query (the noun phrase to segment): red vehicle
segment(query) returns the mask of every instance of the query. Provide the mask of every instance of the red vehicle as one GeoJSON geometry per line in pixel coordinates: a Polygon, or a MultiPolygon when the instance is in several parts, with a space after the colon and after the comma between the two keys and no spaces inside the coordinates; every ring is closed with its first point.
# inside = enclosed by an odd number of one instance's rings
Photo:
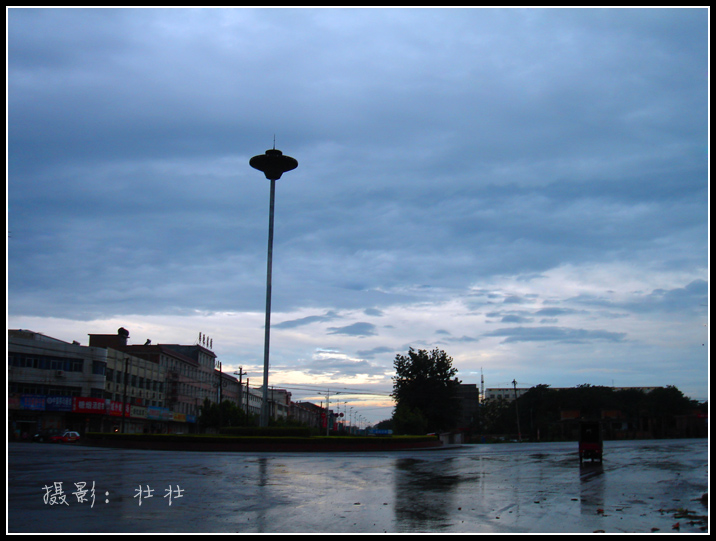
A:
{"type": "Polygon", "coordinates": [[[70,443],[79,441],[80,437],[79,433],[74,431],[66,431],[61,434],[54,435],[49,438],[49,441],[53,443],[70,443]]]}
{"type": "Polygon", "coordinates": [[[585,422],[580,423],[579,450],[579,458],[581,464],[585,459],[598,460],[601,464],[603,453],[603,442],[600,422],[585,422]]]}

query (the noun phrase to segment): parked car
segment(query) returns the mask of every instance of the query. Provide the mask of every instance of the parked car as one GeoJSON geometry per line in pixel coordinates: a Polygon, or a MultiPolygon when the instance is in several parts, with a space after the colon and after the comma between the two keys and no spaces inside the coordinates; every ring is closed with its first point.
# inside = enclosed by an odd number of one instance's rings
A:
{"type": "Polygon", "coordinates": [[[70,443],[79,441],[80,437],[79,433],[75,431],[66,431],[61,434],[56,434],[58,435],[51,436],[49,441],[55,443],[70,443]]]}
{"type": "Polygon", "coordinates": [[[34,442],[46,442],[50,441],[50,438],[54,436],[61,435],[65,431],[55,428],[50,429],[44,429],[33,435],[32,440],[34,442]]]}

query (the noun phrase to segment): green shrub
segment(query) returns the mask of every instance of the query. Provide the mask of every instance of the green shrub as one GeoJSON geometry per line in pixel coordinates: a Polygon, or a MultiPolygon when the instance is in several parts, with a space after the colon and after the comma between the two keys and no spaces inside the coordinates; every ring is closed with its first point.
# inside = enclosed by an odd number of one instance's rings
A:
{"type": "Polygon", "coordinates": [[[220,429],[220,434],[224,435],[241,436],[260,436],[269,437],[273,436],[286,437],[311,437],[311,429],[307,427],[226,427],[220,429]]]}

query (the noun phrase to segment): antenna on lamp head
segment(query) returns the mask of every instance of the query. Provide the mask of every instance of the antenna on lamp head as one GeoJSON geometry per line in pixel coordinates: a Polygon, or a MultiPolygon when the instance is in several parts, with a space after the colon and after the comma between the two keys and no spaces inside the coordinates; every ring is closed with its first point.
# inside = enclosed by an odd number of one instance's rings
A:
{"type": "Polygon", "coordinates": [[[273,148],[275,151],[275,135],[274,133],[273,140],[273,148]]]}

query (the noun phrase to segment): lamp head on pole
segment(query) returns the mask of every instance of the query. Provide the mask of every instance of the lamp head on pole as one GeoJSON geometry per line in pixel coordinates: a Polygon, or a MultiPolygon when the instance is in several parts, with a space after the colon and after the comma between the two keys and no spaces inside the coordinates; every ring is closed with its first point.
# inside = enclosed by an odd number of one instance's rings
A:
{"type": "Polygon", "coordinates": [[[277,180],[281,177],[283,173],[294,169],[298,166],[297,160],[289,156],[285,156],[281,151],[274,148],[267,150],[265,154],[252,157],[249,162],[250,166],[263,172],[268,180],[277,180]]]}

